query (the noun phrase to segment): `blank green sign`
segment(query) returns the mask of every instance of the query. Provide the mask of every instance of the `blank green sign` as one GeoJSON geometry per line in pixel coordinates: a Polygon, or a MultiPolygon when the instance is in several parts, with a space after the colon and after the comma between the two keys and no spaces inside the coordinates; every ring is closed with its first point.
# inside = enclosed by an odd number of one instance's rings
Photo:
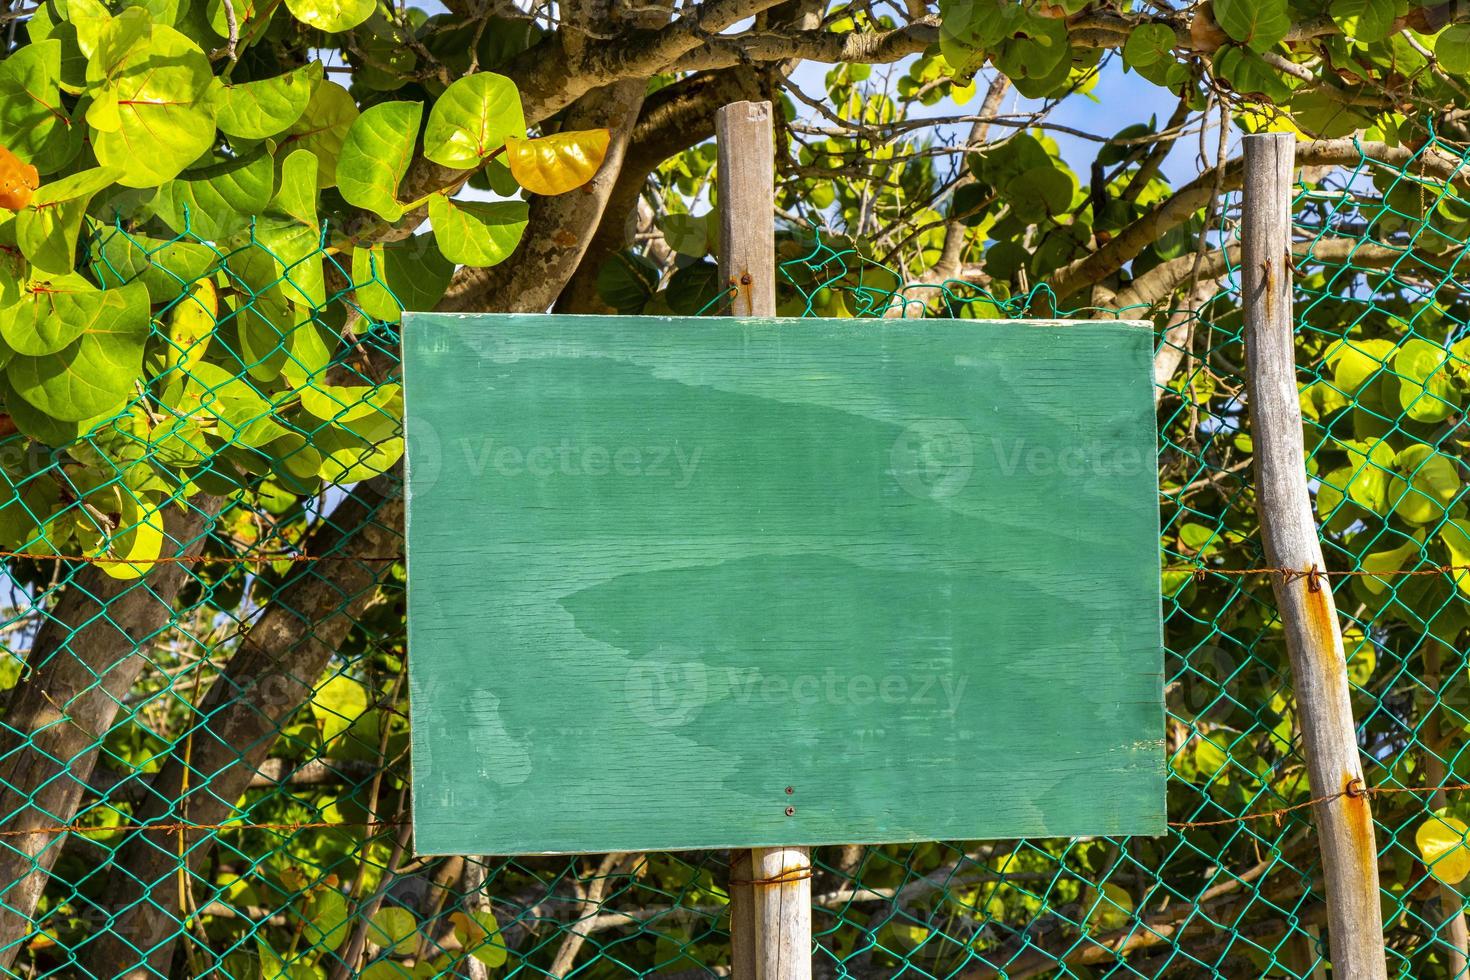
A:
{"type": "Polygon", "coordinates": [[[404,323],[408,467],[409,644],[413,745],[413,820],[420,853],[517,854],[1165,832],[1162,666],[1151,332],[1145,324],[914,320],[869,321],[413,314],[404,323]]]}

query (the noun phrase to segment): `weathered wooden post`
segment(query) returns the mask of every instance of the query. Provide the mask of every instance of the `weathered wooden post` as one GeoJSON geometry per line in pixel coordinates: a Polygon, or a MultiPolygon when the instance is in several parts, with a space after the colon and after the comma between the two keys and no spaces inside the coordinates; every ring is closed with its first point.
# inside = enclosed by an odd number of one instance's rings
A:
{"type": "Polygon", "coordinates": [[[1247,354],[1247,384],[1257,480],[1257,506],[1267,561],[1275,569],[1273,583],[1293,671],[1306,762],[1313,797],[1326,798],[1315,807],[1329,918],[1329,943],[1334,975],[1351,980],[1382,980],[1386,975],[1374,828],[1356,740],[1340,626],[1313,515],[1304,462],[1304,442],[1295,363],[1290,213],[1296,140],[1292,134],[1268,133],[1245,136],[1245,176],[1242,212],[1242,278],[1247,354]]]}
{"type": "MultiPolygon", "coordinates": [[[[774,137],[770,102],[736,102],[719,109],[715,118],[718,153],[718,201],[720,221],[720,276],[731,291],[730,316],[775,317],[774,137]]],[[[812,963],[810,882],[811,858],[810,848],[790,847],[735,852],[731,865],[732,970],[735,980],[810,980],[812,963]]]]}

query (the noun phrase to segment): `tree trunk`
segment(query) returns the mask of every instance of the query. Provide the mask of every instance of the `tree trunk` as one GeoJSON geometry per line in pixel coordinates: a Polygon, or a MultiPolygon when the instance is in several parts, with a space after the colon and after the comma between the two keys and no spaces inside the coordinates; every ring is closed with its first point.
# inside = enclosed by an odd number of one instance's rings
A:
{"type": "MultiPolygon", "coordinates": [[[[0,968],[9,968],[31,928],[31,919],[67,836],[49,829],[69,824],[74,818],[93,771],[102,742],[113,725],[124,698],[147,663],[147,647],[173,621],[175,600],[189,570],[184,562],[159,563],[143,578],[127,580],[111,577],[94,564],[74,573],[37,633],[27,663],[27,675],[11,692],[0,734],[0,811],[8,837],[0,851],[0,968]]],[[[164,531],[175,546],[164,554],[189,556],[198,555],[222,501],[201,494],[164,512],[164,531]]]]}
{"type": "MultiPolygon", "coordinates": [[[[274,595],[202,702],[197,716],[207,720],[194,732],[187,761],[177,749],[151,781],[147,800],[135,814],[136,821],[217,825],[228,818],[271,750],[286,719],[311,697],[318,678],[376,591],[376,585],[390,563],[359,559],[399,554],[402,546],[403,499],[381,479],[360,486],[323,520],[307,541],[308,554],[331,556],[331,562],[306,566],[274,595]]],[[[185,930],[186,912],[180,908],[180,849],[187,853],[187,874],[199,868],[213,846],[208,830],[176,833],[134,833],[116,855],[111,892],[117,913],[110,927],[85,947],[86,966],[94,976],[143,977],[169,976],[175,939],[185,930]]]]}

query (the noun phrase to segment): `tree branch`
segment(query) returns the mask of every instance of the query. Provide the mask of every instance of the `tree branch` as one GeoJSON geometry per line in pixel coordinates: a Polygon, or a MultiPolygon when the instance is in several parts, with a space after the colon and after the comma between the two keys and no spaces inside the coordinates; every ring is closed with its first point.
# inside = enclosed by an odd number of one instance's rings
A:
{"type": "MultiPolygon", "coordinates": [[[[1187,184],[1094,251],[1056,270],[1047,280],[1060,301],[1107,279],[1168,231],[1188,221],[1198,211],[1208,205],[1218,186],[1221,191],[1240,189],[1243,171],[1242,161],[1237,157],[1227,163],[1217,186],[1217,171],[1211,170],[1187,184]]],[[[1299,165],[1354,167],[1372,160],[1416,176],[1450,182],[1459,188],[1470,191],[1470,177],[1459,166],[1459,162],[1433,150],[1417,151],[1407,146],[1392,146],[1382,143],[1358,143],[1349,138],[1305,143],[1298,147],[1297,158],[1299,165]]],[[[1148,302],[1157,302],[1171,290],[1167,289],[1148,302]]],[[[1201,270],[1202,279],[1210,274],[1201,270]]]]}

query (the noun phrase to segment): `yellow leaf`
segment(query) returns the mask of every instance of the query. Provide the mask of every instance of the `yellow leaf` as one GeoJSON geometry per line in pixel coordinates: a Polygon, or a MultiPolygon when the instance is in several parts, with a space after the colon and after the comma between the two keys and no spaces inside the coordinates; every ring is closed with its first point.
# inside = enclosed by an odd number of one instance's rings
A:
{"type": "Polygon", "coordinates": [[[1462,821],[1454,817],[1436,816],[1429,819],[1420,825],[1415,834],[1415,840],[1424,862],[1434,876],[1446,884],[1455,885],[1470,874],[1470,846],[1466,845],[1465,834],[1470,828],[1462,821]]]}
{"type": "Polygon", "coordinates": [[[107,541],[98,556],[121,561],[108,561],[99,564],[100,569],[109,576],[117,579],[130,580],[147,574],[162,553],[164,534],[162,519],[158,511],[145,508],[128,493],[123,493],[121,501],[121,517],[117,530],[107,541]]]}
{"type": "Polygon", "coordinates": [[[181,374],[187,374],[203,356],[215,327],[218,314],[217,291],[213,282],[208,278],[199,280],[189,287],[185,297],[174,306],[168,331],[168,343],[164,353],[168,368],[177,368],[181,374]]]}
{"type": "Polygon", "coordinates": [[[594,176],[605,157],[610,139],[609,131],[605,129],[564,132],[542,137],[522,140],[512,137],[506,140],[507,163],[514,178],[523,188],[536,194],[550,196],[564,193],[584,184],[594,176]]]}

